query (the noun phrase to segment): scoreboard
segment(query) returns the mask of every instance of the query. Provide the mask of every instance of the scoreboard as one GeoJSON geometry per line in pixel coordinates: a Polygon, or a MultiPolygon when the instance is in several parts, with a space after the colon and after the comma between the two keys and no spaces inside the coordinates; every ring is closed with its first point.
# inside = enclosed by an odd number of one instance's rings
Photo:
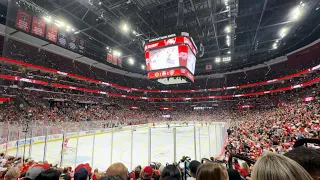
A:
{"type": "Polygon", "coordinates": [[[195,65],[196,63],[197,48],[194,43],[192,39],[186,33],[181,33],[183,34],[178,36],[174,35],[171,35],[151,40],[145,46],[145,51],[146,65],[148,73],[148,78],[158,80],[158,82],[165,84],[176,84],[183,83],[194,82],[195,65]]]}

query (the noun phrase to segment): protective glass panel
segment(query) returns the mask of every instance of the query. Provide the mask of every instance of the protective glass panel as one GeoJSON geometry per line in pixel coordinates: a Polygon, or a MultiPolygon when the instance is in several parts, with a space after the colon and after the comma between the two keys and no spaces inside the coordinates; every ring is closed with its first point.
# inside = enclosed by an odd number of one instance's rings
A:
{"type": "Polygon", "coordinates": [[[130,160],[130,154],[131,148],[130,150],[131,138],[131,130],[122,130],[115,131],[113,137],[113,146],[112,161],[113,163],[118,162],[122,162],[127,167],[129,167],[131,163],[130,160]]]}
{"type": "Polygon", "coordinates": [[[177,151],[176,149],[177,161],[179,161],[182,157],[183,156],[188,156],[192,159],[195,159],[195,153],[194,134],[194,126],[189,126],[186,124],[185,124],[181,126],[183,127],[177,127],[176,130],[176,145],[177,151]]]}
{"type": "Polygon", "coordinates": [[[110,164],[111,156],[111,129],[104,129],[100,131],[102,132],[97,131],[96,133],[95,142],[94,154],[93,161],[93,168],[97,168],[101,171],[105,171],[107,167],[108,167],[112,164],[110,164]],[[101,155],[103,155],[103,158],[101,158],[101,155]]]}
{"type": "Polygon", "coordinates": [[[216,157],[220,152],[219,151],[219,145],[218,147],[219,142],[217,138],[218,138],[220,133],[219,128],[216,124],[213,124],[209,126],[209,130],[210,142],[210,149],[211,147],[210,152],[211,152],[210,156],[212,157],[216,157]]]}
{"type": "Polygon", "coordinates": [[[48,140],[46,145],[45,160],[55,165],[57,164],[60,166],[62,156],[63,150],[62,152],[63,140],[63,134],[53,134],[51,132],[49,136],[48,134],[48,140]]]}
{"type": "Polygon", "coordinates": [[[202,125],[199,128],[199,133],[198,131],[197,135],[200,140],[200,150],[201,158],[210,158],[210,149],[209,138],[208,125],[204,124],[200,124],[202,125]]]}
{"type": "Polygon", "coordinates": [[[149,136],[148,132],[148,128],[138,128],[134,130],[133,135],[133,141],[132,156],[133,154],[132,161],[132,169],[137,166],[142,164],[147,165],[148,163],[148,136],[149,136]]]}
{"type": "Polygon", "coordinates": [[[18,155],[21,155],[21,153],[19,153],[19,148],[23,147],[24,142],[24,136],[23,129],[19,126],[15,127],[17,128],[12,128],[16,125],[10,125],[10,127],[11,127],[9,131],[7,131],[8,136],[6,140],[7,141],[8,141],[6,149],[7,155],[12,156],[16,156],[18,152],[18,155]],[[19,138],[23,140],[19,141],[18,140],[19,138]]]}
{"type": "Polygon", "coordinates": [[[73,167],[75,164],[77,149],[78,134],[80,133],[76,132],[73,132],[75,133],[66,133],[65,136],[65,142],[62,144],[64,145],[63,150],[63,164],[64,166],[73,167]]]}
{"type": "MultiPolygon", "coordinates": [[[[48,130],[48,134],[50,133],[47,127],[39,126],[33,126],[32,129],[32,134],[33,140],[31,141],[32,143],[30,149],[30,157],[35,160],[42,161],[43,161],[44,157],[45,148],[45,144],[46,134],[48,130]]],[[[49,141],[49,134],[48,136],[48,143],[49,141]]]]}
{"type": "Polygon", "coordinates": [[[92,160],[92,154],[93,148],[92,148],[94,144],[94,131],[81,131],[79,137],[78,146],[77,159],[77,163],[76,165],[84,163],[88,163],[91,164],[92,160]]]}
{"type": "Polygon", "coordinates": [[[173,127],[167,127],[165,124],[164,126],[153,128],[151,128],[151,161],[154,162],[159,162],[163,164],[169,163],[173,163],[174,161],[174,152],[173,133],[173,127]]]}

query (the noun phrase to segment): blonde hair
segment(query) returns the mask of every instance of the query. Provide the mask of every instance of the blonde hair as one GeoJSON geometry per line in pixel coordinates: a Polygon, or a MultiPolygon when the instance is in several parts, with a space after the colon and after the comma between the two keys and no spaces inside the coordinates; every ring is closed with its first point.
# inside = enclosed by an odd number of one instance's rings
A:
{"type": "Polygon", "coordinates": [[[196,179],[199,180],[227,180],[229,179],[228,174],[226,169],[227,168],[222,165],[217,163],[208,163],[201,165],[198,169],[196,173],[196,179]]]}
{"type": "Polygon", "coordinates": [[[15,167],[13,168],[12,168],[9,170],[8,171],[5,176],[7,177],[4,179],[8,180],[17,179],[20,177],[20,169],[16,167],[15,167]]]}
{"type": "Polygon", "coordinates": [[[241,165],[243,169],[245,169],[249,174],[250,172],[250,170],[249,165],[245,162],[244,161],[241,165]]]}
{"type": "Polygon", "coordinates": [[[296,162],[282,155],[277,154],[273,153],[267,153],[267,154],[259,158],[257,162],[255,164],[252,171],[252,175],[251,176],[252,180],[313,180],[313,179],[308,173],[305,169],[296,162]]]}

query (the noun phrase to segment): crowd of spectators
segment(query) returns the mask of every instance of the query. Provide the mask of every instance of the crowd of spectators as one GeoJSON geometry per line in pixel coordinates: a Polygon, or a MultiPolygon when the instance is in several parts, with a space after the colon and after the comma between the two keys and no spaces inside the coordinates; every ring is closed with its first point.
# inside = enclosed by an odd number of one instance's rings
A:
{"type": "MultiPolygon", "coordinates": [[[[301,138],[320,138],[320,105],[317,101],[305,102],[298,101],[297,96],[291,96],[292,93],[298,95],[298,92],[293,92],[283,95],[278,95],[287,103],[281,103],[276,106],[264,108],[257,108],[241,110],[227,109],[227,106],[219,107],[213,110],[203,111],[186,111],[186,105],[182,105],[174,110],[165,112],[158,110],[146,111],[146,109],[134,110],[124,109],[129,105],[120,100],[102,103],[103,97],[87,96],[82,100],[80,96],[73,101],[71,96],[67,94],[40,91],[35,93],[35,91],[22,89],[7,90],[7,94],[16,95],[15,98],[19,97],[26,102],[25,111],[33,113],[32,118],[33,123],[38,129],[39,136],[44,134],[43,127],[48,126],[52,127],[51,133],[57,133],[77,131],[80,129],[85,130],[92,128],[104,128],[134,124],[140,124],[158,121],[171,121],[162,117],[162,114],[171,114],[172,120],[195,121],[201,121],[205,122],[226,120],[230,120],[231,124],[228,142],[226,146],[227,152],[226,157],[228,157],[228,153],[238,153],[254,159],[259,159],[252,171],[244,162],[237,169],[240,176],[244,177],[252,174],[251,179],[263,179],[260,174],[254,171],[262,171],[261,167],[261,163],[269,163],[268,159],[274,159],[275,165],[281,166],[275,163],[287,162],[287,166],[295,170],[287,173],[298,172],[305,179],[310,178],[310,175],[305,173],[305,170],[291,160],[282,156],[271,154],[263,155],[269,152],[273,152],[279,154],[290,153],[293,148],[294,143],[301,138]],[[284,96],[291,97],[283,99],[284,96]]],[[[6,110],[1,112],[1,118],[4,124],[3,129],[10,127],[20,126],[26,120],[25,113],[21,112],[17,106],[11,102],[3,106],[6,110]]],[[[194,178],[199,179],[218,179],[227,179],[234,175],[232,171],[228,170],[219,164],[212,164],[208,165],[199,165],[203,168],[196,174],[194,178]]],[[[15,177],[23,175],[23,173],[28,174],[25,167],[29,163],[22,163],[22,159],[15,159],[18,157],[7,157],[0,169],[3,177],[7,174],[7,177],[15,177]]],[[[64,177],[68,174],[72,175],[69,170],[47,166],[48,171],[43,168],[43,176],[50,176],[54,174],[58,178],[62,172],[64,177]]],[[[165,173],[165,170],[158,172],[158,176],[154,176],[162,179],[162,174],[166,174],[167,178],[177,180],[181,179],[180,171],[176,166],[172,166],[170,172],[165,173]]],[[[148,168],[140,168],[141,173],[136,175],[143,179],[141,174],[148,172],[151,177],[156,170],[148,168]]],[[[99,178],[111,178],[107,175],[108,169],[104,174],[98,173],[95,176],[99,178]]],[[[5,142],[7,133],[4,129],[1,134],[1,143],[5,142]]],[[[95,174],[87,169],[79,172],[81,175],[88,176],[89,173],[95,174]]],[[[30,164],[31,169],[37,167],[31,159],[30,164]]],[[[113,177],[115,174],[111,172],[112,178],[122,179],[121,175],[113,177]]],[[[312,87],[307,90],[314,92],[317,87],[312,87]]],[[[284,178],[279,174],[273,173],[274,176],[279,176],[279,179],[284,178]]],[[[74,171],[74,180],[77,176],[77,171],[74,171]]],[[[297,174],[288,175],[289,179],[297,174]]],[[[312,145],[317,148],[318,144],[312,145]]],[[[300,92],[305,95],[305,91],[300,92]]],[[[13,131],[11,135],[16,134],[13,131]]],[[[39,165],[44,162],[38,162],[39,165]]],[[[41,172],[39,178],[42,177],[41,172]]]]}

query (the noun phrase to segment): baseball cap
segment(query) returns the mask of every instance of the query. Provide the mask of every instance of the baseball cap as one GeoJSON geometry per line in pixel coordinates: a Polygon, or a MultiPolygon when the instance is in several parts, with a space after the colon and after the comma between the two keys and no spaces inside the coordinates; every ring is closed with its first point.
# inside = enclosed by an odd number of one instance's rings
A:
{"type": "Polygon", "coordinates": [[[141,172],[141,178],[144,179],[151,179],[153,175],[153,168],[150,166],[146,166],[146,168],[145,166],[141,172]]]}
{"type": "Polygon", "coordinates": [[[195,160],[194,160],[190,162],[189,167],[190,171],[195,174],[196,173],[198,168],[201,164],[199,161],[195,160]]]}
{"type": "Polygon", "coordinates": [[[74,176],[74,180],[86,180],[88,176],[89,172],[88,171],[85,167],[81,167],[83,168],[79,168],[75,171],[74,176]]]}
{"type": "Polygon", "coordinates": [[[28,172],[27,170],[25,178],[28,178],[33,180],[42,172],[50,168],[50,165],[48,164],[37,164],[28,169],[28,172]]]}
{"type": "Polygon", "coordinates": [[[84,164],[80,164],[74,169],[74,173],[75,172],[80,169],[83,168],[85,168],[89,174],[91,173],[92,169],[88,163],[84,164]]]}

